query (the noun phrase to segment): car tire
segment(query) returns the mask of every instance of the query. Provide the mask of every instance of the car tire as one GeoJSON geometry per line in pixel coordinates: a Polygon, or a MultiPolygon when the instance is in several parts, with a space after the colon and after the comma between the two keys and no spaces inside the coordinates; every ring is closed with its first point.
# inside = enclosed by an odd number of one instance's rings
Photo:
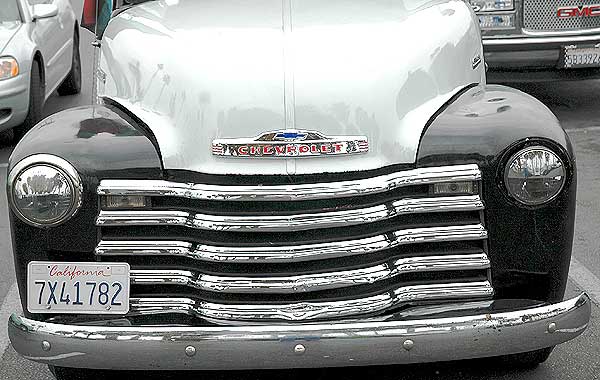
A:
{"type": "Polygon", "coordinates": [[[42,115],[45,91],[45,86],[42,82],[42,78],[40,66],[38,62],[34,61],[32,65],[30,81],[29,98],[29,106],[28,113],[23,123],[19,126],[14,128],[14,139],[17,141],[21,139],[35,124],[41,120],[42,115]]]}
{"type": "Polygon", "coordinates": [[[79,45],[79,33],[75,31],[73,38],[73,49],[71,70],[67,76],[61,84],[57,89],[57,91],[60,96],[75,95],[80,93],[81,91],[82,74],[81,73],[81,59],[79,45]]]}
{"type": "Polygon", "coordinates": [[[531,369],[536,367],[547,360],[555,347],[549,347],[542,349],[516,354],[509,355],[502,357],[502,361],[507,364],[517,368],[526,369],[531,369]]]}

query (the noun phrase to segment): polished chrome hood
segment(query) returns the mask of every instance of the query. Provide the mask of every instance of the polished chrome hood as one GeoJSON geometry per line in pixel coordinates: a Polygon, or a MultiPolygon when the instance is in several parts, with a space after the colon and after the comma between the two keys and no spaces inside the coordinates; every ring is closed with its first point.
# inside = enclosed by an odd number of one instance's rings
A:
{"type": "Polygon", "coordinates": [[[414,162],[422,133],[429,119],[454,95],[470,84],[485,81],[483,64],[473,65],[474,59],[483,56],[479,31],[471,10],[463,1],[421,0],[261,0],[245,1],[223,0],[161,0],[148,2],[124,11],[111,21],[102,40],[98,94],[121,104],[146,123],[156,135],[165,169],[184,169],[213,174],[296,174],[366,170],[390,165],[414,162]],[[367,136],[370,152],[356,155],[295,158],[238,158],[213,156],[210,143],[216,139],[252,137],[271,131],[285,129],[314,130],[328,136],[367,136]]]}
{"type": "Polygon", "coordinates": [[[3,54],[6,46],[11,40],[17,31],[18,31],[21,24],[20,22],[0,22],[0,54],[3,54]]]}

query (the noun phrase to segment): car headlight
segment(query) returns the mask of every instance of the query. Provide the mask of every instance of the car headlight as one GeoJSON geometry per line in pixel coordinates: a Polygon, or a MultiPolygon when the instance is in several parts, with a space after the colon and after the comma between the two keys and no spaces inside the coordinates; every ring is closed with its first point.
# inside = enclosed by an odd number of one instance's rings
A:
{"type": "Polygon", "coordinates": [[[50,227],[58,225],[68,220],[77,212],[81,205],[83,188],[81,180],[79,175],[73,166],[63,159],[52,155],[41,154],[28,157],[17,164],[10,172],[7,183],[8,189],[8,195],[12,209],[19,218],[28,224],[38,227],[50,227]]]}
{"type": "Polygon", "coordinates": [[[514,4],[513,0],[470,0],[470,3],[473,8],[475,12],[482,12],[499,11],[514,10],[514,4]]]}
{"type": "Polygon", "coordinates": [[[535,146],[523,149],[511,157],[505,170],[504,179],[505,185],[510,195],[521,203],[534,206],[543,204],[548,202],[555,198],[560,192],[564,186],[566,178],[566,174],[564,165],[559,156],[549,149],[541,146],[535,146]]]}
{"type": "Polygon", "coordinates": [[[0,57],[0,80],[3,80],[15,77],[19,74],[19,67],[17,62],[15,58],[9,57],[0,57]]]}

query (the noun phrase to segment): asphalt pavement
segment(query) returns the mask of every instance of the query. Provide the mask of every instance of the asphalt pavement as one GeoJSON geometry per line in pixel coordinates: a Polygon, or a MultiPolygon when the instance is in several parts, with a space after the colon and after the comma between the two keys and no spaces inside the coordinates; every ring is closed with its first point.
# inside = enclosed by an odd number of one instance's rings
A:
{"type": "MultiPolygon", "coordinates": [[[[175,373],[143,374],[145,378],[167,379],[195,379],[201,377],[208,379],[339,379],[362,379],[371,377],[380,380],[425,379],[516,379],[541,380],[570,379],[600,379],[600,148],[600,110],[598,99],[600,95],[600,81],[585,81],[560,83],[515,85],[546,103],[558,116],[573,142],[577,154],[578,182],[577,216],[573,258],[567,296],[573,296],[584,289],[593,297],[592,320],[586,332],[575,340],[557,347],[548,361],[534,370],[521,370],[500,364],[493,360],[478,360],[422,365],[337,369],[212,373],[175,373]]],[[[0,135],[0,322],[1,326],[11,313],[20,310],[14,274],[5,192],[6,164],[12,148],[0,135]]],[[[18,356],[10,345],[4,328],[0,327],[0,380],[8,379],[23,380],[54,379],[45,366],[31,362],[18,356]]],[[[76,106],[90,104],[92,100],[91,87],[93,50],[90,35],[84,31],[82,35],[82,48],[84,88],[81,95],[66,97],[51,96],[45,107],[45,115],[76,106]]]]}

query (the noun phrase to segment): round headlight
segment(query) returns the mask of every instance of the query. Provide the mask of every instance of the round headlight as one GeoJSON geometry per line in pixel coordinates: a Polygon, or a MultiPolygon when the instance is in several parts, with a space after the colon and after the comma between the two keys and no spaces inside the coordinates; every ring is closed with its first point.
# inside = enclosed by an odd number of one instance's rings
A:
{"type": "Polygon", "coordinates": [[[49,227],[58,225],[70,219],[78,210],[81,205],[82,185],[80,178],[76,170],[66,161],[58,157],[49,155],[35,155],[27,158],[18,163],[11,171],[7,184],[11,207],[17,216],[26,223],[40,227],[49,227]]]}
{"type": "Polygon", "coordinates": [[[509,161],[505,171],[504,181],[509,194],[517,200],[526,205],[540,205],[550,201],[558,195],[564,186],[566,175],[564,165],[560,158],[548,148],[538,146],[526,148],[513,155],[509,161]]]}

